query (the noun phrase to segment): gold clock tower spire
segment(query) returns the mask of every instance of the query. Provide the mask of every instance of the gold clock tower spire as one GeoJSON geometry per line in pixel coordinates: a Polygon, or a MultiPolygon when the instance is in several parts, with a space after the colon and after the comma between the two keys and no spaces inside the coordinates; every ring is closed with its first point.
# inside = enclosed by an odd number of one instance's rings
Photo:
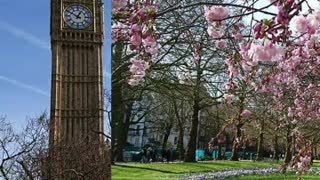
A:
{"type": "Polygon", "coordinates": [[[104,107],[103,102],[104,98],[103,85],[103,51],[104,29],[104,12],[102,0],[51,0],[51,36],[52,58],[52,79],[51,102],[51,115],[49,145],[48,173],[51,179],[72,179],[76,178],[93,179],[101,179],[105,180],[110,178],[110,166],[103,138],[99,132],[104,132],[104,107]]]}

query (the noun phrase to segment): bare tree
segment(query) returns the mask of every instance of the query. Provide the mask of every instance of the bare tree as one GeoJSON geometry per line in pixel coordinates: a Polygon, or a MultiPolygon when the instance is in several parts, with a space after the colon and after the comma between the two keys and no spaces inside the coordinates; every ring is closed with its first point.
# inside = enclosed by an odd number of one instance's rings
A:
{"type": "Polygon", "coordinates": [[[27,179],[31,180],[57,178],[96,179],[101,179],[101,177],[110,177],[109,150],[110,147],[106,144],[102,145],[96,141],[90,141],[86,140],[81,142],[76,142],[68,148],[64,143],[58,144],[49,150],[48,148],[49,122],[46,113],[42,113],[38,118],[32,118],[28,120],[26,125],[21,132],[15,132],[10,122],[4,117],[0,117],[0,151],[1,155],[0,164],[0,177],[7,180],[12,179],[27,179]],[[77,168],[64,168],[60,162],[72,164],[77,168]],[[78,168],[77,163],[78,164],[86,164],[86,168],[78,168]],[[102,155],[98,156],[95,151],[98,147],[102,155]]]}
{"type": "Polygon", "coordinates": [[[47,150],[47,146],[48,134],[46,114],[44,113],[38,118],[28,120],[26,127],[19,133],[14,132],[12,125],[4,118],[1,118],[0,123],[0,140],[1,146],[0,151],[2,155],[1,163],[0,168],[1,174],[4,179],[14,179],[18,178],[37,179],[41,178],[43,175],[42,163],[45,157],[47,150]]]}

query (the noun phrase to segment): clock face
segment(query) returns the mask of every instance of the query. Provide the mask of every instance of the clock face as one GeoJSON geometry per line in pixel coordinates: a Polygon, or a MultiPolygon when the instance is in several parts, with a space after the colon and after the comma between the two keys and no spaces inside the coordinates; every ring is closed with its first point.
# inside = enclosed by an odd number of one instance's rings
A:
{"type": "Polygon", "coordinates": [[[71,5],[66,8],[64,12],[64,19],[67,25],[75,29],[84,29],[90,26],[91,25],[93,20],[92,13],[89,8],[83,5],[71,5]]]}

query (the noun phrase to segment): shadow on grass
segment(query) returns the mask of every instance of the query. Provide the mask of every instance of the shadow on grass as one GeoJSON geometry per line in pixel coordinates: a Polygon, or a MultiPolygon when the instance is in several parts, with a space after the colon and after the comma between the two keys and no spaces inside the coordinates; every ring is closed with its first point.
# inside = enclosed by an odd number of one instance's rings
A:
{"type": "Polygon", "coordinates": [[[116,164],[112,166],[122,167],[124,168],[139,169],[153,171],[164,173],[173,174],[179,174],[181,173],[171,172],[173,171],[168,171],[156,169],[145,167],[131,166],[119,164],[116,164]]]}

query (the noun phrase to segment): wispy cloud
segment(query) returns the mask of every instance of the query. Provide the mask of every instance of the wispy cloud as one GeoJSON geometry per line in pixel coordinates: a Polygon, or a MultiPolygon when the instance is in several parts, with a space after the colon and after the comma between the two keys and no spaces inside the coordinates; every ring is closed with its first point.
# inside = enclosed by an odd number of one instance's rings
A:
{"type": "Polygon", "coordinates": [[[106,71],[107,70],[104,70],[103,74],[105,81],[107,79],[111,79],[111,73],[106,71]]]}
{"type": "Polygon", "coordinates": [[[4,21],[0,20],[0,30],[3,30],[7,32],[32,44],[39,48],[47,50],[50,50],[50,46],[48,42],[44,41],[41,39],[30,33],[25,31],[21,28],[15,26],[4,21]]]}
{"type": "Polygon", "coordinates": [[[12,79],[11,78],[0,75],[0,81],[4,81],[13,85],[17,87],[25,89],[31,91],[35,93],[49,97],[50,97],[50,94],[47,92],[31,85],[20,82],[16,80],[12,79]]]}

